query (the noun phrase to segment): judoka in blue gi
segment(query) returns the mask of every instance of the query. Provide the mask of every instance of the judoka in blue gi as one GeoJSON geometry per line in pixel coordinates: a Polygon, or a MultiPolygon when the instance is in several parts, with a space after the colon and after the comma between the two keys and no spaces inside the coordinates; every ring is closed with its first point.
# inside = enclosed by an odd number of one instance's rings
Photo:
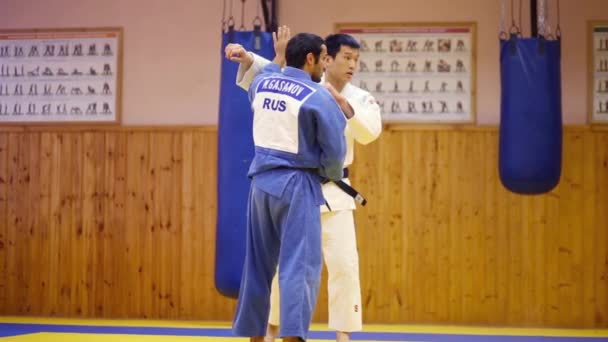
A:
{"type": "Polygon", "coordinates": [[[325,203],[321,189],[322,179],[341,180],[346,148],[344,133],[346,120],[336,101],[324,86],[319,84],[323,73],[326,50],[323,39],[313,34],[301,33],[289,40],[286,49],[287,67],[282,70],[274,63],[267,65],[255,79],[248,91],[254,114],[253,131],[255,155],[248,173],[252,180],[248,206],[246,254],[233,330],[236,335],[251,337],[250,341],[263,341],[268,320],[271,282],[278,265],[281,292],[280,313],[280,334],[285,342],[306,340],[318,294],[322,263],[320,213],[319,207],[325,203]]]}

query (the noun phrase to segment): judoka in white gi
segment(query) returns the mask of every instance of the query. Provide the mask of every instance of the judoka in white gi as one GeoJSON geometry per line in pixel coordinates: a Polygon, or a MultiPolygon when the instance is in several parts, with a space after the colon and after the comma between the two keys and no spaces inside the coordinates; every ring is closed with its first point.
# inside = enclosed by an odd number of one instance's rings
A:
{"type": "MultiPolygon", "coordinates": [[[[328,290],[329,328],[336,331],[337,342],[350,341],[350,332],[362,330],[362,310],[357,247],[353,211],[356,207],[354,199],[339,188],[333,182],[323,184],[322,191],[331,211],[325,205],[321,207],[323,257],[328,270],[328,290]]],[[[328,52],[328,61],[324,77],[340,94],[333,93],[348,118],[345,134],[347,145],[345,168],[352,164],[354,157],[354,142],[364,145],[373,141],[380,135],[382,127],[380,109],[374,97],[368,92],[350,83],[358,65],[360,44],[352,36],[345,34],[332,34],[325,39],[328,52]]],[[[253,53],[245,51],[239,44],[228,44],[225,50],[238,51],[242,57],[236,61],[241,62],[237,76],[237,84],[247,90],[253,79],[269,61],[253,53]]],[[[267,341],[272,341],[276,335],[279,322],[279,283],[274,278],[271,299],[271,308],[267,341]]],[[[279,28],[280,36],[285,39],[275,42],[276,56],[274,62],[283,64],[286,38],[289,34],[289,29],[284,26],[279,28]]],[[[346,177],[343,181],[350,184],[346,177]]]]}
{"type": "MultiPolygon", "coordinates": [[[[269,64],[262,69],[251,84],[249,95],[254,113],[253,130],[255,153],[249,172],[252,180],[248,206],[246,254],[233,330],[236,335],[251,337],[251,341],[263,341],[269,316],[271,282],[278,266],[279,285],[283,290],[281,299],[280,334],[285,341],[306,340],[317,298],[321,272],[321,234],[319,206],[325,203],[321,188],[323,178],[338,180],[342,178],[346,146],[344,136],[336,133],[344,130],[346,125],[344,114],[329,91],[318,83],[323,73],[326,50],[323,39],[315,35],[302,33],[289,40],[286,47],[286,68],[282,71],[277,64],[269,64]]],[[[237,53],[226,50],[227,57],[234,57],[237,53]]]]}

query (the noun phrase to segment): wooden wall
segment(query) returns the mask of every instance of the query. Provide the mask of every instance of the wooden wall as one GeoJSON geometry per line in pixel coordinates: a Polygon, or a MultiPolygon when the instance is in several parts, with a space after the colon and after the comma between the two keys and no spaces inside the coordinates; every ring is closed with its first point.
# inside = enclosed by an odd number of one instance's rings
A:
{"type": "MultiPolygon", "coordinates": [[[[542,196],[518,196],[503,190],[497,175],[497,132],[495,128],[470,128],[458,129],[395,127],[385,131],[379,141],[357,149],[357,163],[352,169],[354,183],[369,199],[369,204],[356,212],[365,322],[404,323],[489,324],[507,326],[608,327],[608,131],[598,131],[583,127],[570,127],[565,130],[562,182],[553,192],[542,196]]],[[[0,315],[231,320],[235,302],[218,296],[213,283],[215,250],[217,134],[214,128],[167,128],[130,128],[68,129],[64,128],[0,129],[0,315]]],[[[315,320],[326,321],[327,291],[322,291],[315,320]]]]}
{"type": "Polygon", "coordinates": [[[143,130],[7,132],[0,134],[0,273],[0,308],[1,314],[102,317],[123,317],[228,319],[233,303],[214,293],[214,262],[216,195],[216,130],[176,129],[171,130],[143,130]]]}
{"type": "Polygon", "coordinates": [[[569,128],[564,135],[564,157],[561,183],[555,190],[544,196],[519,196],[507,192],[500,183],[497,170],[498,132],[493,129],[447,130],[402,130],[385,132],[379,142],[358,150],[358,163],[354,171],[354,181],[371,200],[367,207],[357,212],[364,304],[367,320],[382,322],[439,322],[443,323],[575,327],[608,327],[608,132],[569,128]]]}

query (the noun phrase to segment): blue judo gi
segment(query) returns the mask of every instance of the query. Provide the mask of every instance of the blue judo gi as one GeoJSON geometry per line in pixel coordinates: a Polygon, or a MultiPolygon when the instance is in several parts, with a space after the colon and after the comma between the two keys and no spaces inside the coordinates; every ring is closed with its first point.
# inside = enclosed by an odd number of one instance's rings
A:
{"type": "Polygon", "coordinates": [[[336,132],[344,132],[346,121],[344,115],[331,94],[321,85],[312,81],[309,74],[300,69],[287,67],[282,72],[277,64],[268,64],[255,79],[248,91],[254,114],[253,127],[255,155],[249,170],[249,175],[252,179],[248,205],[246,253],[236,313],[233,324],[233,332],[239,336],[265,336],[267,326],[271,283],[278,264],[281,295],[280,336],[296,336],[306,339],[318,293],[322,265],[320,211],[320,205],[325,204],[321,189],[322,178],[337,180],[342,179],[342,169],[346,151],[345,136],[336,132]]]}

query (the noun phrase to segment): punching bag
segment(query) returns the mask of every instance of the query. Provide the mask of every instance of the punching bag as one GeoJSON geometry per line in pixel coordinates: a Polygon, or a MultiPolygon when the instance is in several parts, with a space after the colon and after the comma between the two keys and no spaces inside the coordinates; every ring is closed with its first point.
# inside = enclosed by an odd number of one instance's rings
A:
{"type": "Polygon", "coordinates": [[[250,180],[246,175],[254,153],[252,130],[252,122],[253,116],[248,98],[247,91],[236,85],[236,77],[239,64],[228,60],[224,58],[223,49],[229,43],[239,43],[247,50],[269,59],[274,58],[274,47],[271,33],[256,31],[237,31],[231,30],[224,33],[222,39],[220,100],[218,130],[218,173],[217,194],[218,198],[216,240],[215,279],[215,286],[218,291],[225,296],[237,298],[240,284],[245,252],[247,200],[250,187],[250,180]]]}
{"type": "Polygon", "coordinates": [[[521,38],[514,34],[508,39],[501,39],[500,44],[501,84],[501,106],[499,146],[499,173],[502,184],[510,191],[520,194],[541,194],[550,191],[559,183],[561,170],[562,136],[560,49],[560,40],[546,40],[542,38],[521,38]]]}

